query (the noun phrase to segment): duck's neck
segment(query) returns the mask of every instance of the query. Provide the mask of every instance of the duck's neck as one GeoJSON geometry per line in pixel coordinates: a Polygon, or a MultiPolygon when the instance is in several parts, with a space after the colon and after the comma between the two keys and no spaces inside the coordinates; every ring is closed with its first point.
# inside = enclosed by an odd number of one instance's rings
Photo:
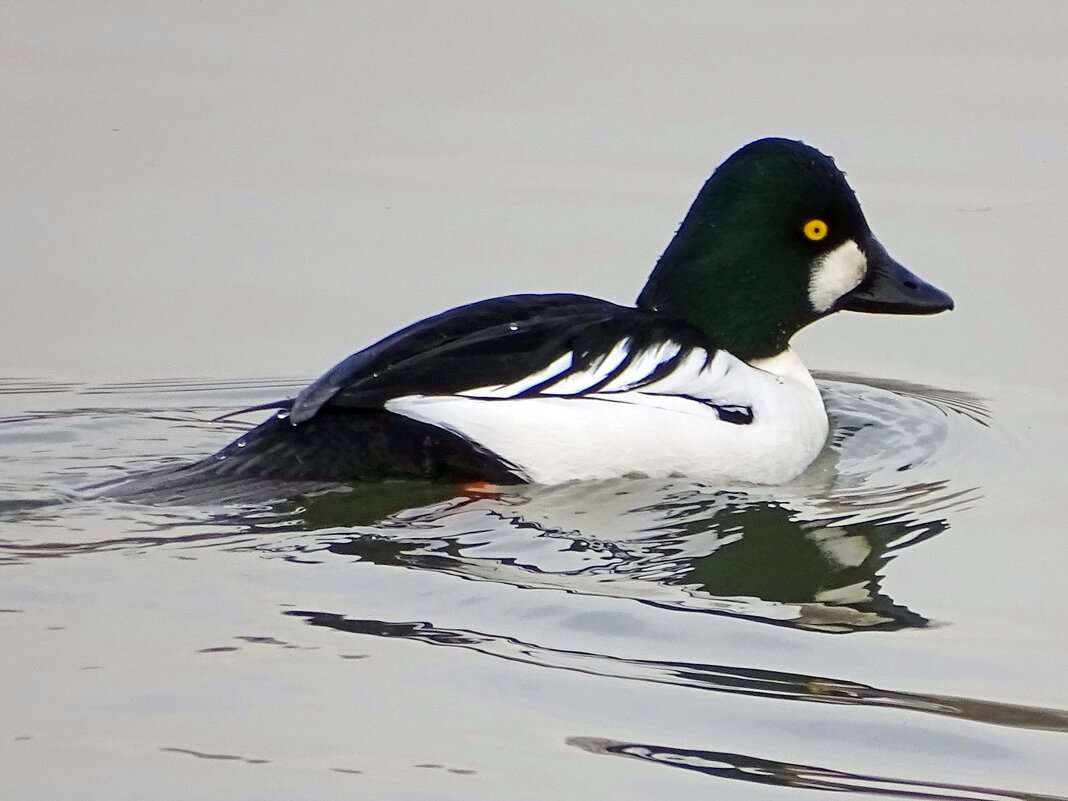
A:
{"type": "MultiPolygon", "coordinates": [[[[801,283],[803,271],[769,263],[753,254],[759,250],[755,244],[728,248],[709,238],[694,244],[685,224],[662,256],[637,300],[638,306],[686,321],[700,329],[717,345],[745,361],[771,358],[787,350],[791,337],[814,317],[807,302],[807,288],[801,283]]],[[[743,231],[733,238],[745,244],[749,234],[743,231]]]]}
{"type": "Polygon", "coordinates": [[[748,360],[748,364],[756,368],[771,373],[782,378],[795,381],[818,396],[818,389],[809,371],[797,355],[791,348],[788,347],[773,356],[748,360]]]}
{"type": "Polygon", "coordinates": [[[703,331],[715,344],[745,361],[772,357],[787,349],[792,336],[817,317],[808,298],[809,264],[805,255],[798,252],[791,238],[768,234],[768,227],[750,223],[767,216],[766,194],[749,192],[750,180],[738,180],[733,168],[720,167],[706,183],[655,266],[635,305],[683,320],[703,331]]]}

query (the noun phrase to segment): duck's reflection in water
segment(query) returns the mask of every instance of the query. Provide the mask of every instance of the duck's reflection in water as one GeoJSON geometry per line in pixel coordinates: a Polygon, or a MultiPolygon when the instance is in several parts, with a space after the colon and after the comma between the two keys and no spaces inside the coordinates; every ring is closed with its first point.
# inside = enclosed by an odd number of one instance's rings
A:
{"type": "Polygon", "coordinates": [[[839,633],[926,626],[928,619],[882,591],[882,572],[897,553],[948,529],[953,511],[978,497],[976,488],[952,485],[953,464],[944,464],[943,447],[955,426],[984,423],[974,399],[938,397],[937,404],[915,388],[907,391],[825,381],[822,386],[833,423],[832,439],[816,464],[797,481],[780,487],[726,486],[680,480],[625,479],[547,487],[512,487],[488,494],[458,494],[455,488],[413,483],[385,484],[306,496],[299,503],[274,507],[273,531],[288,529],[301,535],[264,542],[264,548],[303,552],[326,551],[371,562],[446,573],[529,588],[552,588],[580,594],[622,597],[673,609],[741,617],[797,628],[839,633]]]}
{"type": "MultiPolygon", "coordinates": [[[[949,525],[944,517],[900,512],[876,520],[852,519],[837,497],[832,518],[822,518],[818,509],[808,504],[760,497],[756,491],[711,489],[697,485],[633,480],[552,488],[526,488],[488,497],[460,497],[395,513],[373,526],[351,527],[353,513],[368,511],[364,501],[352,495],[327,495],[310,501],[299,511],[305,525],[324,532],[317,543],[289,542],[284,548],[324,550],[370,562],[446,573],[518,586],[560,589],[575,593],[622,597],[675,609],[748,617],[782,625],[831,632],[927,626],[926,618],[887,597],[880,588],[881,571],[897,551],[944,531],[949,525]]],[[[947,496],[943,484],[921,487],[933,503],[947,496]]],[[[376,499],[381,503],[384,494],[408,494],[413,487],[380,487],[376,499]]]]}
{"type": "Polygon", "coordinates": [[[730,752],[680,748],[653,744],[620,742],[597,737],[570,737],[567,743],[593,754],[619,756],[700,773],[709,776],[765,785],[909,799],[948,799],[952,801],[998,801],[1009,799],[1016,801],[1065,801],[1064,797],[1036,794],[953,783],[929,782],[914,779],[858,774],[821,767],[776,761],[730,752]]]}

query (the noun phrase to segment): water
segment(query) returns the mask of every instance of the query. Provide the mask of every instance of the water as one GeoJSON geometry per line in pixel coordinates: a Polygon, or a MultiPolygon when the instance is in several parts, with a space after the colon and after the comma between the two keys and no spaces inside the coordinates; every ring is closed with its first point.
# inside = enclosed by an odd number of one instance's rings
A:
{"type": "Polygon", "coordinates": [[[285,501],[280,485],[234,485],[184,507],[103,500],[78,488],[222,445],[242,426],[208,421],[225,411],[296,390],[288,380],[84,385],[4,382],[2,441],[9,461],[2,481],[5,669],[9,769],[26,797],[53,795],[93,777],[104,798],[118,785],[133,796],[176,797],[224,785],[237,797],[287,798],[313,787],[325,798],[357,792],[376,797],[550,797],[593,782],[622,798],[714,790],[738,798],[764,798],[771,786],[938,798],[1033,798],[1064,793],[1063,747],[1068,726],[1058,634],[1065,622],[1056,586],[1028,586],[1023,566],[1056,562],[1058,542],[1045,520],[1018,509],[1015,528],[990,540],[986,521],[1019,445],[979,398],[958,392],[830,374],[820,380],[834,424],[831,444],[810,471],[784,488],[704,486],[693,482],[633,480],[464,494],[448,487],[403,484],[352,492],[322,491],[285,501]],[[962,575],[999,573],[1000,588],[962,575]]]}
{"type": "Polygon", "coordinates": [[[1062,600],[1068,545],[1061,513],[1068,417],[1065,413],[1063,221],[1068,213],[1068,72],[1063,5],[893,8],[826,3],[543,5],[536,15],[517,7],[315,4],[290,8],[4,5],[0,27],[5,148],[0,149],[0,337],[0,798],[567,799],[1068,798],[1068,609],[1062,600]],[[637,480],[471,493],[418,483],[354,489],[231,483],[174,496],[110,500],[87,487],[202,457],[239,436],[258,416],[210,422],[224,412],[294,394],[319,370],[388,331],[453,304],[504,292],[567,290],[630,301],[710,167],[744,141],[770,133],[802,137],[839,158],[889,252],[955,296],[957,311],[925,320],[840,314],[801,333],[797,348],[818,374],[833,423],[832,441],[813,467],[789,486],[767,488],[637,480]]]}

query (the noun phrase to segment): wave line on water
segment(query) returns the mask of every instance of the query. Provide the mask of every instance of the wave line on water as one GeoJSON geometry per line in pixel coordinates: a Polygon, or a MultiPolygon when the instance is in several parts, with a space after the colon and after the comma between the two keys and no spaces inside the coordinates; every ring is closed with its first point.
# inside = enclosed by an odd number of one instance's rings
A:
{"type": "Polygon", "coordinates": [[[427,621],[389,621],[355,618],[335,613],[288,609],[283,615],[302,619],[309,625],[376,637],[403,639],[428,645],[455,647],[510,661],[613,679],[622,679],[751,697],[823,704],[887,708],[910,712],[933,714],[978,723],[1020,729],[1068,733],[1068,711],[1003,703],[970,698],[889,690],[841,679],[745,667],[676,661],[633,659],[604,654],[547,647],[505,636],[462,629],[440,628],[427,621]]]}
{"type": "Polygon", "coordinates": [[[622,742],[604,738],[574,736],[566,739],[565,743],[593,754],[624,757],[658,765],[698,772],[711,777],[790,788],[844,792],[928,801],[1068,801],[1063,797],[953,783],[860,774],[821,767],[779,761],[731,752],[683,748],[641,743],[622,742]]]}

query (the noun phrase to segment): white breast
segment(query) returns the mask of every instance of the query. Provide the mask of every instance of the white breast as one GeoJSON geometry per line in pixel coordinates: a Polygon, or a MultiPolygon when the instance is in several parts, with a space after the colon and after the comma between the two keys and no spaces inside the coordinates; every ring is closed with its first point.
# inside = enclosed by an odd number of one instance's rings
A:
{"type": "MultiPolygon", "coordinates": [[[[700,478],[721,478],[763,483],[779,483],[795,477],[813,461],[826,440],[828,424],[820,395],[807,370],[791,350],[751,366],[722,351],[711,358],[699,347],[679,358],[676,368],[654,381],[646,380],[657,366],[680,351],[668,343],[637,357],[610,382],[587,394],[572,394],[605,378],[608,367],[615,368],[615,352],[583,372],[569,374],[530,397],[511,397],[535,384],[525,380],[506,386],[485,387],[450,396],[409,395],[386,402],[387,410],[452,431],[477,443],[516,466],[520,478],[537,483],[601,479],[637,474],[653,477],[686,476],[700,478]],[[751,424],[726,422],[712,403],[722,407],[747,407],[753,411],[751,424]]],[[[557,360],[551,367],[562,374],[571,359],[557,360]]],[[[544,380],[558,374],[546,368],[539,377],[544,380]]]]}

